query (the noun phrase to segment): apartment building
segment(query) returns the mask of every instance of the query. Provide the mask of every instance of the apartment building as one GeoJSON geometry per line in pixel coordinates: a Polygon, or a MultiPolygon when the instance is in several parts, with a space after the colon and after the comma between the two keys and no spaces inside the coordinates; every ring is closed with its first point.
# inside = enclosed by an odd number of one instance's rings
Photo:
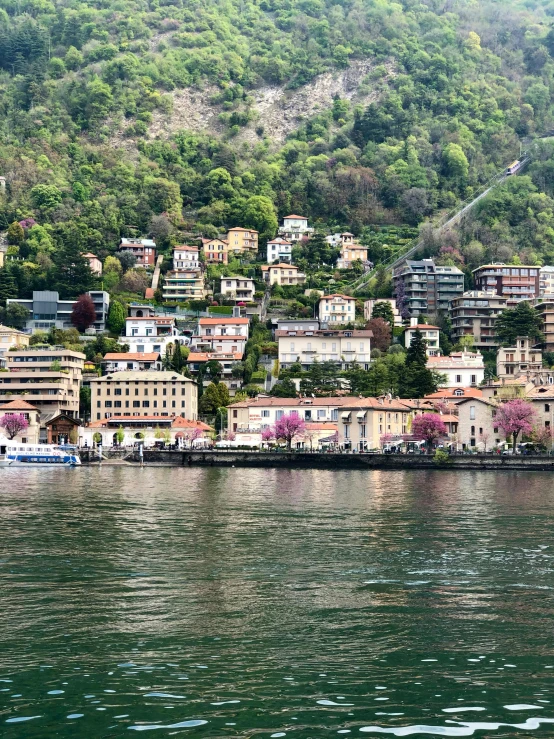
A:
{"type": "Polygon", "coordinates": [[[345,405],[351,404],[354,399],[347,397],[295,398],[258,397],[232,404],[228,408],[229,429],[235,432],[258,432],[271,426],[284,415],[294,413],[307,423],[337,423],[340,409],[345,405]]]}
{"type": "Polygon", "coordinates": [[[258,231],[251,229],[236,227],[229,230],[227,234],[228,250],[234,254],[240,254],[246,252],[256,254],[258,250],[258,231]]]}
{"type": "Polygon", "coordinates": [[[507,307],[511,307],[523,300],[532,300],[539,295],[540,280],[539,276],[540,266],[518,266],[502,264],[490,264],[481,266],[473,271],[475,287],[476,291],[496,291],[496,294],[507,298],[507,307]]]}
{"type": "Polygon", "coordinates": [[[367,322],[373,318],[373,311],[377,303],[388,303],[392,310],[394,318],[394,327],[400,327],[403,325],[403,321],[397,306],[396,299],[388,299],[371,299],[364,301],[364,318],[367,322]]]}
{"type": "Polygon", "coordinates": [[[462,271],[455,267],[436,265],[432,259],[425,259],[420,261],[408,260],[394,270],[393,278],[396,295],[403,294],[404,306],[411,316],[417,316],[423,314],[429,314],[433,315],[439,312],[448,310],[450,302],[464,292],[464,276],[462,271]]]}
{"type": "Polygon", "coordinates": [[[227,240],[218,238],[212,239],[202,238],[202,248],[204,255],[204,259],[206,263],[211,263],[228,264],[228,257],[229,245],[227,240]]]}
{"type": "Polygon", "coordinates": [[[6,353],[15,347],[22,348],[29,346],[30,336],[11,327],[5,326],[0,324],[0,368],[5,368],[6,364],[6,353]]]}
{"type": "Polygon", "coordinates": [[[308,226],[308,219],[304,217],[295,214],[291,214],[283,219],[283,225],[278,230],[279,235],[289,241],[293,242],[297,242],[304,238],[309,238],[314,231],[314,229],[308,226]]]}
{"type": "Polygon", "coordinates": [[[162,358],[160,352],[129,352],[121,353],[112,352],[106,354],[101,363],[103,374],[109,374],[115,372],[133,370],[133,371],[158,370],[162,370],[162,358]]]}
{"type": "Polygon", "coordinates": [[[340,294],[332,294],[321,297],[318,306],[319,320],[328,324],[346,324],[355,321],[355,314],[356,298],[340,294]]]}
{"type": "Polygon", "coordinates": [[[500,347],[497,354],[497,375],[500,379],[522,375],[528,375],[532,373],[539,373],[542,369],[542,350],[534,348],[532,343],[528,337],[517,337],[515,347],[500,347]]]}
{"type": "Polygon", "coordinates": [[[236,276],[230,277],[221,277],[220,291],[226,298],[233,299],[237,301],[253,301],[256,290],[254,279],[246,277],[236,276]]]}
{"type": "Polygon", "coordinates": [[[306,275],[298,270],[298,267],[291,264],[281,264],[263,265],[261,268],[264,280],[271,285],[276,284],[282,286],[305,284],[306,279],[306,275]]]}
{"type": "Polygon", "coordinates": [[[496,348],[498,344],[495,333],[495,325],[497,317],[507,308],[508,297],[497,295],[495,291],[468,291],[451,301],[449,310],[452,327],[452,338],[455,343],[465,336],[471,336],[473,340],[473,346],[481,351],[496,348]]]}
{"type": "Polygon", "coordinates": [[[168,272],[165,276],[162,291],[164,300],[183,302],[190,300],[202,300],[206,294],[204,277],[201,269],[189,269],[183,268],[176,271],[168,272]]]}
{"type": "Polygon", "coordinates": [[[130,253],[136,258],[136,266],[146,268],[155,266],[156,258],[156,246],[154,241],[150,239],[132,239],[122,238],[118,248],[122,252],[130,253]]]}
{"type": "Polygon", "coordinates": [[[197,246],[179,245],[174,247],[173,254],[173,270],[177,271],[182,270],[187,270],[200,269],[201,266],[199,260],[199,249],[197,246]]]}
{"type": "Polygon", "coordinates": [[[121,371],[91,380],[91,418],[95,420],[108,419],[114,417],[160,417],[179,416],[191,420],[197,420],[197,384],[191,379],[175,372],[147,370],[149,371],[121,371]]]}
{"type": "Polygon", "coordinates": [[[245,348],[249,333],[249,319],[238,317],[219,317],[217,318],[199,318],[197,333],[191,339],[192,348],[197,352],[221,352],[229,354],[244,354],[245,348]]]}
{"type": "Polygon", "coordinates": [[[273,321],[274,327],[274,332],[278,330],[285,331],[314,331],[320,329],[320,323],[318,319],[313,318],[309,319],[305,318],[279,318],[273,321]]]}
{"type": "Polygon", "coordinates": [[[545,351],[550,352],[554,351],[554,294],[550,298],[547,293],[535,302],[535,309],[539,315],[542,321],[542,329],[544,337],[543,347],[545,351]]]}
{"type": "MultiPolygon", "coordinates": [[[[69,300],[60,300],[58,291],[42,290],[33,292],[33,299],[24,299],[16,298],[7,300],[7,305],[18,304],[26,308],[29,312],[29,318],[25,324],[25,333],[33,333],[37,331],[47,331],[51,328],[67,329],[74,328],[71,319],[72,308],[77,298],[69,300]]],[[[95,304],[96,319],[93,325],[97,331],[104,331],[109,308],[109,294],[105,291],[89,291],[89,295],[95,304]]]]}
{"type": "Polygon", "coordinates": [[[485,369],[483,357],[480,352],[475,353],[466,351],[453,352],[448,356],[430,356],[427,362],[427,368],[440,374],[445,376],[446,380],[440,384],[440,387],[465,387],[476,386],[484,380],[484,373],[485,369]]]}
{"type": "Polygon", "coordinates": [[[426,351],[428,357],[436,357],[440,355],[440,327],[427,324],[419,324],[416,317],[410,318],[410,326],[404,330],[404,341],[406,349],[410,348],[416,332],[419,331],[427,344],[426,351]]]}
{"type": "Polygon", "coordinates": [[[539,271],[539,294],[542,298],[543,295],[554,295],[554,266],[542,266],[539,271]]]}
{"type": "Polygon", "coordinates": [[[291,329],[293,330],[276,330],[275,335],[278,346],[278,354],[280,367],[284,369],[295,363],[300,363],[303,369],[307,369],[315,362],[333,361],[339,363],[342,369],[348,369],[354,362],[369,370],[371,359],[371,340],[374,334],[369,330],[340,330],[322,329],[313,331],[291,329]]]}
{"type": "MultiPolygon", "coordinates": [[[[232,396],[239,390],[242,384],[242,377],[234,377],[233,370],[241,361],[244,355],[240,352],[235,353],[229,352],[190,352],[187,361],[187,366],[193,377],[197,376],[208,362],[215,361],[221,365],[222,373],[220,381],[224,383],[232,396]]],[[[209,380],[204,382],[209,385],[209,380]]]]}
{"type": "Polygon", "coordinates": [[[85,354],[59,347],[37,345],[8,352],[6,359],[8,372],[0,373],[0,401],[25,400],[39,409],[44,419],[63,413],[72,418],[79,418],[79,395],[85,358],[85,354]]]}
{"type": "Polygon", "coordinates": [[[267,242],[267,254],[266,256],[268,264],[273,264],[274,262],[290,264],[292,259],[292,242],[279,237],[267,242]]]}
{"type": "Polygon", "coordinates": [[[364,398],[356,399],[350,398],[350,403],[344,404],[339,410],[338,437],[338,442],[341,447],[362,452],[369,450],[382,448],[385,436],[387,443],[393,440],[402,441],[402,436],[409,433],[410,408],[401,401],[382,397],[380,398],[364,398]]]}
{"type": "Polygon", "coordinates": [[[125,343],[129,345],[129,351],[133,353],[164,353],[168,343],[177,343],[187,344],[187,339],[178,335],[178,331],[176,327],[174,318],[152,315],[141,316],[137,313],[152,313],[148,305],[135,311],[137,315],[126,318],[125,343]]]}

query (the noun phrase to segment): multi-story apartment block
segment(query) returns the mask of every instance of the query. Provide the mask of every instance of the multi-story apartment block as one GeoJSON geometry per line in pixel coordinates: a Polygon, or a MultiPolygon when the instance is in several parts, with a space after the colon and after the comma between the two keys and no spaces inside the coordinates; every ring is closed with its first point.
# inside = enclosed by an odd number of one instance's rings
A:
{"type": "Polygon", "coordinates": [[[261,268],[264,280],[271,285],[276,284],[282,286],[305,284],[306,279],[306,275],[299,271],[298,267],[291,264],[272,264],[270,265],[263,265],[261,268]]]}
{"type": "Polygon", "coordinates": [[[406,349],[410,347],[416,332],[419,331],[422,335],[427,344],[426,350],[428,357],[435,357],[440,355],[440,327],[427,324],[418,324],[416,316],[410,319],[410,326],[404,331],[404,340],[406,349]]]}
{"type": "MultiPolygon", "coordinates": [[[[76,298],[72,300],[60,300],[59,293],[55,291],[45,290],[41,291],[33,291],[33,299],[8,299],[7,304],[18,303],[29,310],[29,318],[26,323],[25,333],[33,333],[37,331],[47,331],[51,328],[68,329],[74,327],[71,321],[71,314],[76,298]]],[[[97,313],[94,328],[99,331],[105,331],[105,322],[109,308],[109,294],[105,291],[89,291],[89,295],[92,299],[97,313]]]]}
{"type": "Polygon", "coordinates": [[[514,376],[525,375],[529,375],[535,373],[540,373],[542,369],[542,351],[533,347],[532,343],[528,337],[517,337],[515,347],[500,347],[497,356],[497,375],[500,379],[514,376]]]}
{"type": "Polygon", "coordinates": [[[308,218],[293,214],[283,218],[283,225],[279,229],[279,235],[290,241],[295,242],[300,240],[303,238],[309,238],[314,231],[314,229],[308,226],[308,218]]]}
{"type": "Polygon", "coordinates": [[[228,249],[233,254],[239,254],[245,252],[249,252],[256,254],[258,250],[258,231],[251,229],[236,227],[229,230],[227,234],[228,249]]]}
{"type": "Polygon", "coordinates": [[[0,399],[4,401],[11,400],[26,400],[39,409],[44,418],[48,419],[62,413],[74,418],[79,418],[79,398],[85,355],[62,347],[36,345],[25,349],[7,352],[7,372],[0,373],[0,399]]]}
{"type": "Polygon", "coordinates": [[[433,315],[441,311],[448,311],[450,301],[462,294],[464,290],[464,276],[462,271],[455,267],[447,266],[437,266],[431,258],[418,261],[408,260],[394,270],[393,278],[397,297],[403,291],[404,306],[412,317],[427,313],[433,315]]]}
{"type": "Polygon", "coordinates": [[[174,248],[173,257],[173,270],[165,275],[163,290],[163,296],[165,300],[185,301],[193,299],[202,300],[205,296],[205,282],[199,259],[199,251],[197,246],[180,245],[174,248]]]}
{"type": "Polygon", "coordinates": [[[322,323],[333,324],[346,324],[355,321],[355,312],[356,298],[340,294],[332,294],[321,297],[318,307],[319,315],[319,319],[322,323]]]}
{"type": "MultiPolygon", "coordinates": [[[[221,380],[227,387],[232,397],[240,388],[242,384],[241,377],[234,376],[233,370],[241,361],[244,355],[240,352],[235,353],[217,352],[190,352],[187,361],[187,366],[193,377],[197,376],[208,361],[218,361],[222,369],[221,380]]],[[[205,384],[209,384],[209,380],[205,380],[205,384]]]]}
{"type": "Polygon", "coordinates": [[[225,297],[234,299],[238,301],[253,301],[255,293],[255,283],[253,279],[246,277],[235,276],[231,277],[222,277],[221,280],[220,291],[225,297]]]}
{"type": "Polygon", "coordinates": [[[292,255],[292,242],[279,237],[267,242],[267,264],[273,264],[274,262],[291,264],[292,255]]]}
{"type": "Polygon", "coordinates": [[[212,239],[202,238],[202,248],[204,255],[205,263],[213,263],[228,264],[228,255],[229,245],[227,240],[218,238],[212,239]]]}
{"type": "Polygon", "coordinates": [[[136,258],[136,267],[154,267],[156,260],[156,246],[154,241],[150,239],[132,239],[122,238],[119,247],[119,251],[130,253],[136,258]]]}
{"type": "Polygon", "coordinates": [[[498,347],[498,343],[495,333],[495,321],[502,311],[506,309],[508,301],[507,297],[498,295],[493,291],[488,292],[480,291],[468,291],[451,301],[449,310],[452,327],[452,338],[456,342],[465,336],[472,336],[473,344],[476,349],[485,350],[498,347]]]}
{"type": "Polygon", "coordinates": [[[217,318],[200,318],[196,335],[192,337],[191,342],[195,352],[221,352],[229,354],[244,354],[245,347],[249,333],[249,319],[238,317],[219,317],[217,318]]]}
{"type": "Polygon", "coordinates": [[[539,296],[548,295],[554,295],[554,266],[542,266],[539,271],[539,296]]]}
{"type": "Polygon", "coordinates": [[[497,295],[507,297],[507,306],[511,307],[523,300],[531,300],[539,295],[539,276],[540,266],[518,266],[502,264],[492,264],[481,266],[473,271],[475,287],[477,291],[496,291],[497,295]]]}
{"type": "Polygon", "coordinates": [[[338,436],[338,442],[341,447],[362,452],[372,449],[380,449],[384,444],[395,440],[402,441],[402,436],[409,433],[410,407],[399,400],[390,399],[382,398],[362,398],[358,399],[350,398],[350,403],[342,406],[339,413],[338,436]]]}
{"type": "Polygon", "coordinates": [[[191,379],[172,371],[121,371],[91,380],[91,416],[94,421],[114,417],[160,417],[179,416],[191,420],[197,420],[197,384],[191,379]]]}
{"type": "Polygon", "coordinates": [[[364,317],[367,322],[373,318],[373,311],[377,303],[388,303],[391,307],[394,318],[394,326],[399,327],[403,325],[403,321],[394,298],[390,299],[372,299],[364,301],[364,317]]]}
{"type": "Polygon", "coordinates": [[[427,364],[428,369],[435,371],[446,377],[446,381],[440,384],[440,387],[464,387],[475,386],[481,383],[484,379],[484,370],[485,370],[483,357],[480,352],[475,353],[471,352],[464,351],[460,352],[454,352],[447,356],[433,356],[429,357],[427,364]]]}
{"type": "Polygon", "coordinates": [[[542,321],[542,329],[544,337],[543,347],[545,351],[550,352],[554,351],[554,294],[551,298],[546,294],[537,300],[539,301],[535,303],[535,309],[539,315],[542,321]]]}
{"type": "MultiPolygon", "coordinates": [[[[129,351],[133,353],[164,353],[168,344],[177,342],[186,345],[187,340],[179,335],[176,327],[174,318],[151,315],[145,316],[134,315],[126,319],[125,343],[129,345],[129,351]]],[[[148,312],[149,306],[144,306],[144,310],[137,310],[137,312],[148,312]]]]}
{"type": "Polygon", "coordinates": [[[300,363],[303,369],[307,369],[315,362],[333,361],[339,363],[342,369],[348,369],[354,362],[369,370],[371,358],[371,341],[373,334],[368,330],[338,330],[324,329],[312,331],[291,329],[293,330],[277,330],[274,335],[278,343],[278,354],[280,367],[286,368],[295,363],[300,363]]]}

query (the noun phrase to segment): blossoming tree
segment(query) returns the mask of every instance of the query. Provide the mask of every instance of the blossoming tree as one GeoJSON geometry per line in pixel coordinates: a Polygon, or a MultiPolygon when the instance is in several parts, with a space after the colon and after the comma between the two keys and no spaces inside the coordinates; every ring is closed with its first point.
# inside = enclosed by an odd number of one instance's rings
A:
{"type": "Polygon", "coordinates": [[[286,442],[288,451],[290,451],[292,446],[292,442],[295,437],[303,435],[306,427],[304,422],[296,413],[289,413],[291,414],[286,414],[276,421],[274,428],[274,432],[276,440],[282,440],[286,442]]]}
{"type": "Polygon", "coordinates": [[[433,445],[438,441],[440,437],[448,435],[446,426],[441,419],[440,415],[433,413],[427,413],[420,416],[416,416],[413,420],[412,425],[412,434],[416,439],[425,440],[429,454],[433,445]]]}
{"type": "Polygon", "coordinates": [[[495,425],[501,429],[506,438],[512,436],[513,450],[515,454],[518,435],[531,435],[536,418],[535,410],[532,405],[519,398],[517,398],[501,405],[498,410],[495,417],[495,425]]]}
{"type": "Polygon", "coordinates": [[[4,415],[0,420],[0,428],[2,428],[8,436],[10,440],[14,439],[19,434],[27,429],[29,424],[24,414],[13,413],[4,415]]]}

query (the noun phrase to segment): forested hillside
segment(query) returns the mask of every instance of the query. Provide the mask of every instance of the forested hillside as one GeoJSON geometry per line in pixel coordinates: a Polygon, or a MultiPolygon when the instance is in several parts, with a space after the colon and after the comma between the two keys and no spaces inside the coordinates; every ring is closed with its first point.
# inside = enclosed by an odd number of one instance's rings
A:
{"type": "MultiPolygon", "coordinates": [[[[0,14],[0,174],[7,178],[6,192],[0,199],[0,230],[26,218],[24,234],[11,234],[12,252],[27,258],[33,283],[47,282],[61,247],[92,251],[103,257],[113,251],[122,235],[149,234],[180,240],[186,232],[214,235],[233,224],[258,228],[263,238],[274,235],[277,219],[290,212],[301,213],[323,228],[349,228],[371,245],[370,257],[378,261],[387,251],[368,226],[418,226],[422,221],[450,210],[519,154],[520,141],[553,129],[554,53],[554,0],[402,0],[354,0],[347,2],[316,0],[153,1],[137,0],[4,0],[0,14]],[[322,96],[317,110],[296,97],[308,84],[322,96]],[[288,110],[288,139],[272,138],[276,119],[288,110]],[[194,117],[179,109],[185,99],[194,106],[194,117]],[[209,109],[212,123],[203,127],[209,109]],[[186,130],[187,117],[196,122],[186,130]]],[[[429,232],[429,251],[442,250],[441,259],[468,266],[489,258],[554,261],[554,147],[546,141],[524,177],[514,178],[487,199],[461,235],[437,244],[429,232]]]]}

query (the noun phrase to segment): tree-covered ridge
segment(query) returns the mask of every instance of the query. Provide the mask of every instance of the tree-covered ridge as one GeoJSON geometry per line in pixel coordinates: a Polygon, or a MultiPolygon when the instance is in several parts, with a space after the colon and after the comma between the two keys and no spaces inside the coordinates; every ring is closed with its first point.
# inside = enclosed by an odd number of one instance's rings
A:
{"type": "MultiPolygon", "coordinates": [[[[39,226],[27,229],[21,242],[22,254],[40,267],[39,253],[53,254],[71,237],[83,249],[106,257],[124,234],[153,232],[153,218],[167,212],[176,240],[189,231],[213,235],[232,224],[254,227],[269,237],[278,217],[298,211],[324,227],[348,227],[370,244],[374,261],[383,255],[383,244],[364,228],[371,224],[418,225],[423,219],[451,208],[519,154],[519,140],[553,128],[551,92],[554,88],[554,36],[549,27],[554,15],[554,0],[548,2],[371,0],[336,3],[323,0],[147,3],[136,0],[109,2],[9,0],[0,12],[0,171],[8,178],[7,196],[0,201],[0,229],[22,219],[34,218],[39,226]],[[260,128],[257,143],[235,143],[235,133],[252,119],[254,93],[259,85],[278,84],[294,89],[321,73],[346,66],[354,59],[372,59],[372,71],[362,83],[379,98],[363,110],[338,97],[329,109],[300,124],[282,148],[276,148],[260,128]],[[153,113],[170,114],[173,89],[216,84],[226,133],[220,136],[187,132],[154,141],[147,136],[153,113]],[[125,119],[137,148],[115,150],[110,137],[125,119]]],[[[540,164],[530,168],[530,210],[536,212],[541,239],[511,249],[514,254],[526,249],[540,258],[552,249],[550,214],[552,149],[544,147],[540,164]]],[[[504,231],[484,218],[476,224],[487,232],[464,235],[462,244],[450,245],[470,265],[463,250],[471,244],[475,255],[500,238],[516,241],[519,222],[504,231]]],[[[457,260],[457,254],[447,251],[442,258],[457,260]]]]}

